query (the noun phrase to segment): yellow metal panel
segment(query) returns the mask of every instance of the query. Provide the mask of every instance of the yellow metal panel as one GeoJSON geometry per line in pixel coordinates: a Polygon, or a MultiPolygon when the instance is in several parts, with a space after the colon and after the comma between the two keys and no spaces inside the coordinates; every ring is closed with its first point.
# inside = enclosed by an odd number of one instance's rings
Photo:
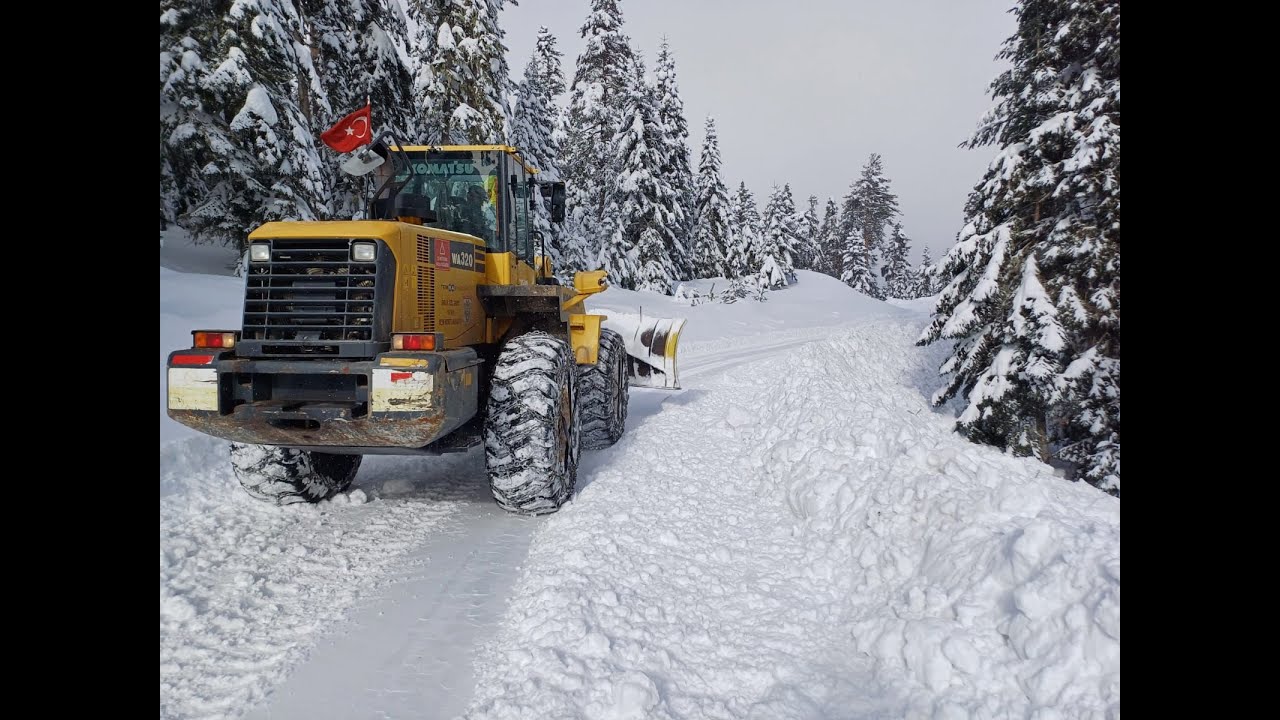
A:
{"type": "Polygon", "coordinates": [[[292,221],[282,222],[276,221],[265,223],[250,233],[249,240],[281,238],[357,238],[382,239],[390,243],[395,241],[399,236],[402,224],[394,221],[378,220],[358,220],[354,221],[292,221]]]}
{"type": "Polygon", "coordinates": [[[608,288],[605,279],[608,271],[600,270],[595,271],[580,271],[575,273],[574,280],[574,287],[577,292],[583,294],[592,294],[600,292],[608,288]]]}
{"type": "Polygon", "coordinates": [[[496,285],[536,285],[536,274],[533,268],[527,263],[520,260],[512,251],[503,253],[488,253],[485,280],[487,284],[496,285]]]}
{"type": "Polygon", "coordinates": [[[550,257],[540,255],[535,257],[535,266],[536,276],[542,278],[547,278],[552,277],[553,273],[552,261],[550,257]]]}
{"type": "Polygon", "coordinates": [[[507,334],[514,322],[513,318],[506,317],[486,318],[486,342],[491,343],[497,343],[507,334]]]}
{"type": "Polygon", "coordinates": [[[444,332],[446,349],[473,345],[484,341],[486,333],[484,314],[476,289],[485,277],[485,268],[491,261],[482,241],[472,236],[438,229],[406,225],[397,255],[398,275],[394,332],[444,332]]]}
{"type": "Polygon", "coordinates": [[[490,253],[487,257],[485,280],[487,284],[498,285],[508,285],[513,284],[514,269],[516,264],[514,253],[505,252],[503,253],[490,253]]]}
{"type": "Polygon", "coordinates": [[[587,314],[571,314],[569,318],[569,336],[577,364],[596,364],[598,357],[599,339],[601,323],[607,316],[587,314]]]}
{"type": "Polygon", "coordinates": [[[381,365],[392,367],[426,367],[430,363],[425,359],[398,357],[383,357],[380,361],[381,365]]]}

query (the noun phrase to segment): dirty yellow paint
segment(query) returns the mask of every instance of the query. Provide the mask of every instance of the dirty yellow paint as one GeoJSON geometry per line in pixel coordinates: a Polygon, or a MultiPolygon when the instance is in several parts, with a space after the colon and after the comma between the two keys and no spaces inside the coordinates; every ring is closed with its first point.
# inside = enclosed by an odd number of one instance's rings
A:
{"type": "Polygon", "coordinates": [[[216,370],[211,368],[168,368],[168,408],[174,410],[201,410],[218,411],[218,386],[216,370]]]}
{"type": "Polygon", "coordinates": [[[372,373],[372,384],[370,398],[370,408],[374,412],[428,411],[432,406],[432,393],[434,386],[434,379],[431,372],[386,370],[375,368],[372,373]]]}
{"type": "Polygon", "coordinates": [[[425,367],[429,365],[428,360],[417,358],[393,357],[384,357],[380,359],[381,365],[392,367],[425,367]]]}
{"type": "Polygon", "coordinates": [[[594,365],[598,359],[599,342],[601,323],[607,316],[592,314],[570,314],[569,319],[569,336],[577,364],[594,365]]]}

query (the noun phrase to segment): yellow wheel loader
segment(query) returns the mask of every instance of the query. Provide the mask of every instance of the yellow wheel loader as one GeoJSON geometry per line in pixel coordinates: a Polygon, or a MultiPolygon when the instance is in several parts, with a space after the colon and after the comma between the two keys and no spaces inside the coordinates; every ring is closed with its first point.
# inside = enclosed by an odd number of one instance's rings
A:
{"type": "Polygon", "coordinates": [[[606,316],[586,313],[584,299],[606,288],[604,271],[578,272],[569,288],[553,279],[549,260],[535,249],[534,202],[549,199],[552,221],[564,220],[564,183],[541,182],[515,148],[500,145],[402,146],[388,134],[351,156],[342,168],[354,176],[376,172],[365,220],[268,222],[248,237],[242,329],[193,330],[193,347],[172,352],[168,359],[168,413],[175,421],[230,442],[233,472],[250,495],[275,503],[318,502],[348,488],[365,454],[442,454],[484,445],[488,480],[497,503],[514,513],[541,514],[556,511],[573,493],[580,448],[603,448],[617,441],[625,428],[629,381],[658,387],[678,387],[674,361],[679,327],[656,317],[632,325],[628,338],[601,325],[606,316]]]}

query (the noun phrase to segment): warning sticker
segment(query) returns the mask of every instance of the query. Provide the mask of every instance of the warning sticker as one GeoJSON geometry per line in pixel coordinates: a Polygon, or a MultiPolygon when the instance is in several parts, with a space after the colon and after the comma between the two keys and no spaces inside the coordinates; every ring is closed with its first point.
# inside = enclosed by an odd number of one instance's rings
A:
{"type": "Polygon", "coordinates": [[[434,238],[434,261],[437,269],[443,269],[447,270],[451,267],[450,258],[450,240],[442,238],[434,238]]]}

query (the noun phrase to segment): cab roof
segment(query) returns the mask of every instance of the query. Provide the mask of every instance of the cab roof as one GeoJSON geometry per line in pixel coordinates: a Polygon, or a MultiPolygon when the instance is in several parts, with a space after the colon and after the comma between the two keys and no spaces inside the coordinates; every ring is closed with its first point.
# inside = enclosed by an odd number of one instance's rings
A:
{"type": "Polygon", "coordinates": [[[395,146],[391,149],[402,149],[406,151],[498,151],[507,153],[523,166],[528,173],[538,174],[538,169],[530,165],[521,157],[517,148],[505,145],[405,145],[400,148],[395,146]]]}

